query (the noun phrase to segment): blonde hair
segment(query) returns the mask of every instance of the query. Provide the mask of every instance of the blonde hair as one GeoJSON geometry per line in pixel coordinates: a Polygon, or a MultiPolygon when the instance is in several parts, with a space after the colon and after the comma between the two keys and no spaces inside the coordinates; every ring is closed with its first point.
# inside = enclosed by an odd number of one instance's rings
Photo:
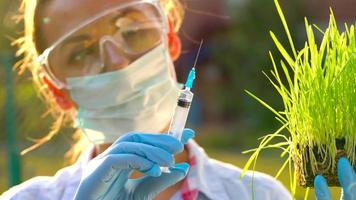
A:
{"type": "MultiPolygon", "coordinates": [[[[34,149],[48,141],[56,134],[58,133],[61,127],[68,123],[72,124],[72,119],[69,112],[62,109],[57,105],[53,96],[40,76],[40,67],[36,61],[39,54],[38,44],[36,42],[36,13],[38,6],[46,0],[23,0],[19,10],[20,14],[16,18],[17,22],[23,21],[24,25],[24,35],[12,43],[18,47],[18,50],[15,56],[22,56],[22,59],[14,65],[15,69],[19,70],[19,74],[23,74],[24,70],[29,70],[32,74],[33,83],[38,95],[46,104],[48,109],[45,115],[50,115],[55,119],[48,134],[45,137],[38,139],[34,145],[22,151],[21,154],[24,154],[34,149]]],[[[181,0],[160,0],[161,5],[173,26],[175,32],[178,32],[183,20],[185,5],[181,0]]],[[[80,154],[89,144],[85,137],[84,138],[78,129],[74,134],[73,138],[76,142],[71,149],[66,155],[66,157],[71,157],[71,162],[74,162],[80,154]]]]}

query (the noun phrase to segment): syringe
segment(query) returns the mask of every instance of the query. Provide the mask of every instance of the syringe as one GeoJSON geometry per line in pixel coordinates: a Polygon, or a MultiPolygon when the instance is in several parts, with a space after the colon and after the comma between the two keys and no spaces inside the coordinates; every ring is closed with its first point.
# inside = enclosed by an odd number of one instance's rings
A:
{"type": "MultiPolygon", "coordinates": [[[[188,77],[186,81],[184,89],[180,91],[180,92],[174,114],[172,118],[168,134],[174,137],[179,140],[181,140],[182,135],[187,119],[194,94],[190,91],[193,86],[194,81],[196,77],[195,69],[200,52],[202,46],[203,40],[202,40],[193,66],[189,73],[188,77]]],[[[170,173],[169,168],[165,167],[161,167],[161,171],[165,173],[170,173]]]]}
{"type": "Polygon", "coordinates": [[[168,134],[174,137],[179,140],[181,140],[183,130],[185,126],[194,94],[191,91],[195,77],[195,67],[193,67],[190,72],[186,81],[184,89],[180,91],[180,92],[174,114],[172,118],[168,134]]]}

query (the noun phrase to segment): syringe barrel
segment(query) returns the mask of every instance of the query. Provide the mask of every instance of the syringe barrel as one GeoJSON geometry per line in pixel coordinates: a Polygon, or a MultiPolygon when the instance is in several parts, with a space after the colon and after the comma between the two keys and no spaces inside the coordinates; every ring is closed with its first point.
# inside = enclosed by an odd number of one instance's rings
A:
{"type": "Polygon", "coordinates": [[[174,137],[179,140],[181,140],[183,130],[185,126],[189,112],[190,107],[193,99],[194,94],[188,89],[183,89],[185,90],[182,90],[179,96],[177,104],[174,115],[173,115],[168,133],[170,135],[174,137]]]}

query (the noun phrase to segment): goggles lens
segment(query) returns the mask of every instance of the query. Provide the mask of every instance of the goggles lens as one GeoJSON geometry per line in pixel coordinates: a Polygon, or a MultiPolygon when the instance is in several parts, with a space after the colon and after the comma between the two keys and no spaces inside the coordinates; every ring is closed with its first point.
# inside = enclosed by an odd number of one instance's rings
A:
{"type": "Polygon", "coordinates": [[[50,48],[45,57],[40,56],[46,61],[40,61],[44,66],[47,73],[52,81],[61,88],[66,85],[66,79],[72,77],[78,77],[92,75],[105,72],[105,69],[107,57],[112,57],[112,55],[107,56],[109,50],[105,50],[106,46],[103,41],[109,39],[110,43],[116,48],[110,48],[111,54],[114,54],[114,56],[123,58],[131,63],[148,51],[160,44],[165,36],[166,26],[163,15],[157,5],[149,3],[141,3],[114,10],[106,14],[89,21],[70,33],[50,48]]]}

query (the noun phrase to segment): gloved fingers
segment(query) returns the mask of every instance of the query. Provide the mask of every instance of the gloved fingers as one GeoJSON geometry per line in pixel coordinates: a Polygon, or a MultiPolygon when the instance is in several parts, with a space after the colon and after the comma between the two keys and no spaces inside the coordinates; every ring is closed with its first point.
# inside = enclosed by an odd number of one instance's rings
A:
{"type": "Polygon", "coordinates": [[[118,170],[123,169],[134,169],[143,173],[150,176],[159,176],[161,175],[161,171],[159,166],[151,161],[147,159],[137,155],[131,154],[112,154],[105,157],[105,159],[104,164],[109,165],[114,169],[118,170]]]}
{"type": "Polygon", "coordinates": [[[117,144],[123,142],[129,142],[142,143],[157,147],[165,150],[171,154],[175,154],[179,152],[183,151],[184,147],[182,143],[170,135],[158,133],[154,134],[146,133],[135,132],[131,132],[119,138],[114,144],[117,144]]]}
{"type": "Polygon", "coordinates": [[[110,149],[107,153],[107,155],[118,154],[134,154],[149,160],[159,165],[160,166],[170,166],[175,163],[174,162],[174,156],[165,150],[158,147],[157,147],[142,143],[128,142],[121,142],[111,147],[110,149]]]}
{"type": "Polygon", "coordinates": [[[189,170],[189,165],[186,163],[180,163],[168,168],[170,169],[170,173],[164,173],[160,176],[158,177],[151,177],[147,176],[140,179],[132,180],[128,183],[132,189],[134,190],[130,193],[134,195],[134,199],[152,199],[158,194],[167,188],[175,184],[185,178],[189,170]]]}
{"type": "Polygon", "coordinates": [[[183,131],[181,141],[183,144],[186,144],[189,140],[190,139],[195,137],[195,131],[191,129],[187,128],[186,127],[183,131]]]}
{"type": "Polygon", "coordinates": [[[352,195],[356,195],[356,180],[355,173],[350,163],[345,157],[339,159],[337,167],[337,171],[340,184],[342,186],[343,190],[343,199],[347,200],[352,199],[353,199],[352,195]]]}
{"type": "MultiPolygon", "coordinates": [[[[132,171],[132,169],[128,169],[118,170],[112,167],[108,168],[104,167],[100,168],[94,173],[81,180],[77,191],[74,200],[91,199],[96,196],[106,196],[110,191],[112,184],[115,183],[116,188],[123,188],[128,179],[128,178],[132,171]],[[90,195],[92,198],[88,198],[90,195]]],[[[99,197],[94,199],[100,199],[99,197]]]]}
{"type": "Polygon", "coordinates": [[[330,191],[329,191],[327,183],[324,177],[320,175],[319,175],[315,177],[314,182],[314,186],[316,197],[317,200],[331,200],[331,198],[330,191]]]}

